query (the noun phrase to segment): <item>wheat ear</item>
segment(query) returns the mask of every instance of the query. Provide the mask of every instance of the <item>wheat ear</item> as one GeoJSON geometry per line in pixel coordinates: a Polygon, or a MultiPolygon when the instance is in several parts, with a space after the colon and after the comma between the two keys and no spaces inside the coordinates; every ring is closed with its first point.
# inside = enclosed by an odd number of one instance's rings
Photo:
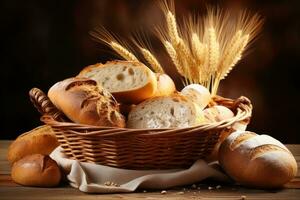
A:
{"type": "Polygon", "coordinates": [[[215,28],[211,27],[207,29],[209,30],[208,31],[207,35],[208,39],[207,38],[208,53],[207,64],[211,71],[216,71],[218,65],[219,59],[220,50],[219,48],[219,44],[217,40],[215,28]]]}
{"type": "MultiPolygon", "coordinates": [[[[241,32],[240,34],[238,30],[236,38],[237,37],[238,37],[236,41],[232,47],[227,50],[231,50],[223,60],[221,67],[224,68],[219,72],[221,72],[220,77],[221,80],[225,78],[232,69],[241,58],[242,56],[242,54],[246,47],[249,40],[249,34],[245,35],[246,36],[241,36],[241,32]]],[[[233,38],[235,38],[234,36],[233,38]]]]}
{"type": "Polygon", "coordinates": [[[168,28],[168,32],[171,42],[173,45],[177,45],[179,42],[180,38],[178,32],[177,26],[176,19],[174,15],[171,11],[168,11],[166,15],[167,26],[168,28]]]}
{"type": "Polygon", "coordinates": [[[135,54],[133,54],[124,47],[118,43],[113,41],[112,41],[109,43],[112,49],[114,50],[121,56],[125,59],[129,61],[138,61],[138,59],[133,55],[135,54]]]}
{"type": "Polygon", "coordinates": [[[204,46],[201,42],[199,36],[195,33],[193,33],[191,39],[192,52],[193,52],[197,61],[197,64],[200,65],[203,61],[204,50],[204,46]]]}
{"type": "Polygon", "coordinates": [[[150,65],[153,70],[157,73],[164,73],[164,71],[162,67],[158,61],[152,53],[148,50],[144,48],[140,47],[141,52],[146,60],[150,65]]]}
{"type": "Polygon", "coordinates": [[[178,56],[176,52],[176,51],[171,43],[167,41],[165,41],[164,44],[166,50],[171,59],[177,70],[180,75],[185,76],[184,71],[181,64],[180,63],[178,56]]]}

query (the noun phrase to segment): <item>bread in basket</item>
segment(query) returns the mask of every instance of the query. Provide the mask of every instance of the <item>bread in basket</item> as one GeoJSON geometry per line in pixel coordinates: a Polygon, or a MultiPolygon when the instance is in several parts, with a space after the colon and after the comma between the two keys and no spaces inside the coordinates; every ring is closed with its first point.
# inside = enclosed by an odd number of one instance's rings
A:
{"type": "Polygon", "coordinates": [[[223,105],[230,109],[235,113],[234,117],[224,121],[211,123],[207,123],[192,127],[176,129],[165,128],[163,129],[136,129],[94,126],[74,123],[69,121],[52,103],[46,95],[38,88],[34,88],[29,91],[31,101],[42,115],[41,120],[52,127],[61,146],[65,155],[70,158],[83,162],[95,163],[119,168],[132,169],[166,169],[185,168],[190,166],[194,161],[204,158],[209,155],[217,142],[221,133],[234,131],[233,126],[240,123],[244,124],[248,124],[252,110],[251,102],[245,97],[241,97],[235,100],[225,98],[218,96],[213,97],[212,104],[223,105]]]}

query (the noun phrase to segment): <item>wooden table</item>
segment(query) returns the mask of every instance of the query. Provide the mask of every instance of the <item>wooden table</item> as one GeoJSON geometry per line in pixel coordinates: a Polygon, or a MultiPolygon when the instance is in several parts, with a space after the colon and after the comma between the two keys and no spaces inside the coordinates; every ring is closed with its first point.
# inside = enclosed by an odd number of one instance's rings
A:
{"type": "Polygon", "coordinates": [[[218,190],[216,187],[217,183],[204,183],[183,187],[166,190],[166,194],[162,194],[161,191],[139,191],[135,193],[125,194],[111,194],[107,195],[99,194],[85,194],[76,189],[72,188],[66,184],[56,188],[39,188],[19,186],[12,181],[10,177],[10,166],[6,159],[7,148],[11,141],[0,141],[0,199],[6,199],[4,200],[14,199],[27,200],[25,199],[36,200],[41,200],[45,199],[50,200],[54,199],[65,200],[75,200],[79,199],[86,200],[95,199],[99,200],[104,199],[126,199],[139,200],[143,199],[148,200],[153,200],[162,198],[171,200],[192,199],[245,199],[267,199],[271,200],[282,199],[300,199],[300,189],[298,189],[300,184],[300,171],[299,167],[300,161],[300,145],[287,145],[296,158],[298,165],[298,173],[296,178],[292,182],[287,184],[284,189],[276,190],[262,190],[246,188],[239,186],[233,185],[221,186],[218,190]]]}

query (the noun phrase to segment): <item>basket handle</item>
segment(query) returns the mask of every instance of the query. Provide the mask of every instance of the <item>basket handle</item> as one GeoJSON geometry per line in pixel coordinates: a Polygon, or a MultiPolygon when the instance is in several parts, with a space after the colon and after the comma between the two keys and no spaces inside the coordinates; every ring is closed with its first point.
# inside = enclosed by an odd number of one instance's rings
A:
{"type": "Polygon", "coordinates": [[[37,88],[32,88],[29,92],[29,96],[32,103],[37,110],[43,115],[48,115],[52,117],[54,119],[60,121],[68,121],[65,115],[60,111],[56,108],[44,92],[37,88]]]}

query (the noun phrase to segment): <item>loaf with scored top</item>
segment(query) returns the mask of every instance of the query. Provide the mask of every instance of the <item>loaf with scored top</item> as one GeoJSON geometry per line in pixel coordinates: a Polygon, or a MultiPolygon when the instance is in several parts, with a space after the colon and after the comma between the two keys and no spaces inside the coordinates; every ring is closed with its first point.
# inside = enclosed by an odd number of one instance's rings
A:
{"type": "Polygon", "coordinates": [[[95,81],[91,79],[83,78],[70,78],[57,83],[50,88],[48,92],[48,96],[52,103],[60,110],[70,119],[74,122],[82,124],[101,126],[116,127],[125,127],[125,119],[123,115],[119,111],[119,105],[114,99],[110,93],[95,81]]]}
{"type": "Polygon", "coordinates": [[[219,161],[222,166],[229,176],[239,183],[249,186],[264,188],[275,188],[280,187],[292,179],[297,174],[297,164],[295,159],[289,150],[279,141],[267,135],[259,135],[253,132],[245,131],[236,131],[227,137],[220,147],[219,154],[219,161]]]}

